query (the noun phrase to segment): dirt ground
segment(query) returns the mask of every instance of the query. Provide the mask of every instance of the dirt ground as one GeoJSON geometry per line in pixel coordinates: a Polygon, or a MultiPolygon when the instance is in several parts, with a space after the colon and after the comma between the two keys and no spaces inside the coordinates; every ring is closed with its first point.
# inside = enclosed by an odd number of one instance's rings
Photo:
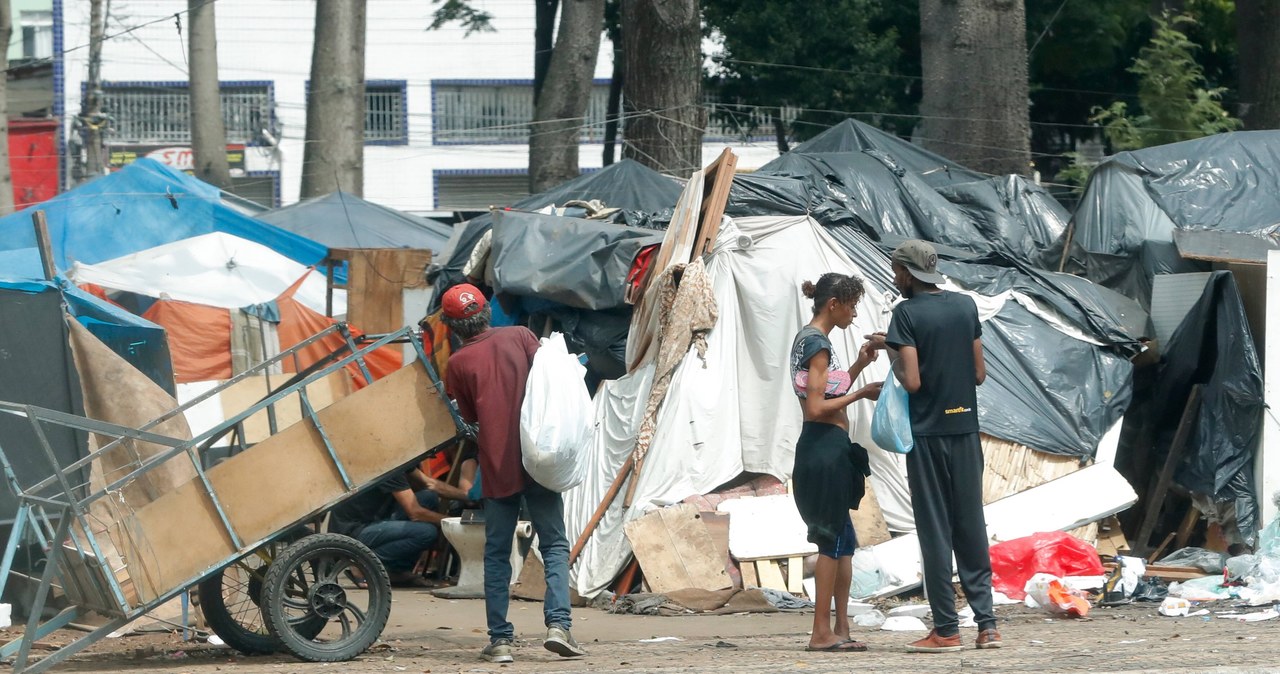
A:
{"type": "MultiPolygon", "coordinates": [[[[104,640],[54,668],[54,672],[204,673],[225,672],[284,674],[402,672],[418,673],[581,672],[649,673],[656,672],[958,672],[1280,672],[1275,643],[1280,639],[1280,619],[1247,624],[1216,614],[1262,609],[1237,609],[1226,603],[1207,605],[1213,616],[1172,618],[1159,616],[1154,603],[1094,609],[1088,619],[1059,619],[1019,606],[997,607],[1006,646],[997,652],[972,650],[942,655],[908,654],[901,647],[921,633],[889,632],[854,626],[855,637],[868,643],[871,651],[859,654],[824,654],[804,652],[813,612],[669,617],[613,615],[598,609],[574,609],[574,634],[589,651],[588,658],[566,661],[541,648],[541,604],[516,601],[510,613],[518,632],[515,665],[492,665],[477,656],[486,641],[482,600],[440,600],[423,591],[397,590],[383,641],[355,661],[329,664],[304,663],[287,656],[244,657],[226,648],[182,640],[180,634],[147,634],[104,640]]],[[[44,642],[62,645],[79,633],[57,632],[44,642]]],[[[965,629],[961,635],[971,645],[977,630],[965,629]]],[[[19,634],[15,629],[3,632],[6,641],[19,634]]]]}

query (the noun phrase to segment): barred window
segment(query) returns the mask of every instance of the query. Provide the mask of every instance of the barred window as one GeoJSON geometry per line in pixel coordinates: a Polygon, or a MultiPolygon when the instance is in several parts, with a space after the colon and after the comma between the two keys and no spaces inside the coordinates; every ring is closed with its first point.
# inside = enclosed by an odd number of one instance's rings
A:
{"type": "MultiPolygon", "coordinates": [[[[103,82],[102,110],[111,118],[110,141],[118,143],[142,143],[187,144],[191,143],[189,86],[186,82],[135,82],[121,83],[103,82]]],[[[262,131],[272,126],[273,97],[271,84],[266,82],[250,83],[221,83],[220,88],[222,112],[228,143],[251,143],[259,137],[262,131]]]]}
{"type": "MultiPolygon", "coordinates": [[[[529,126],[534,116],[533,81],[524,80],[493,82],[479,81],[462,82],[441,80],[432,82],[433,143],[441,144],[480,143],[501,143],[520,144],[527,143],[529,138],[529,126]]],[[[591,90],[581,142],[598,142],[603,139],[608,100],[609,83],[597,81],[591,90]]]]}
{"type": "Polygon", "coordinates": [[[365,142],[375,144],[407,144],[408,136],[406,117],[406,81],[377,80],[366,82],[365,91],[366,108],[365,113],[365,142]]]}

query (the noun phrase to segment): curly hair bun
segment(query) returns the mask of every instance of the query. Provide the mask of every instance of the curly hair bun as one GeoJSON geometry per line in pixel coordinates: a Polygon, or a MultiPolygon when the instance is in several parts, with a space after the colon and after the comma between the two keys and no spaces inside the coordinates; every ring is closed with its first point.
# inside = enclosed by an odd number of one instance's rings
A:
{"type": "Polygon", "coordinates": [[[801,286],[802,294],[807,298],[812,298],[815,296],[816,288],[813,282],[809,281],[804,281],[801,286]]]}

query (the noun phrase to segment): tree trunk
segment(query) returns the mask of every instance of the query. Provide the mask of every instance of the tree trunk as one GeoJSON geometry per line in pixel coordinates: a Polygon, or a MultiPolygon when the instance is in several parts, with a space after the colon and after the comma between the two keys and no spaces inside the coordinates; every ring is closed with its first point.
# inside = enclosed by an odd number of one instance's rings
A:
{"type": "Polygon", "coordinates": [[[101,109],[101,54],[106,22],[104,0],[90,0],[90,37],[88,61],[88,76],[85,86],[81,110],[80,123],[85,152],[85,170],[80,180],[87,181],[102,175],[104,168],[104,150],[101,129],[105,122],[101,109]]]}
{"type": "Polygon", "coordinates": [[[969,168],[997,175],[1030,173],[1029,91],[1024,0],[920,0],[923,91],[920,107],[922,119],[920,133],[923,146],[969,168]]]}
{"type": "Polygon", "coordinates": [[[304,199],[340,190],[359,196],[363,195],[363,161],[365,105],[364,48],[365,44],[366,0],[317,0],[315,30],[306,129],[301,195],[304,199]]]}
{"type": "Polygon", "coordinates": [[[536,17],[535,22],[534,92],[535,107],[540,95],[551,60],[555,27],[555,21],[560,0],[535,0],[536,17]]]}
{"type": "Polygon", "coordinates": [[[622,25],[626,66],[623,103],[626,120],[624,155],[661,172],[686,177],[701,167],[701,145],[706,116],[701,104],[701,32],[698,0],[628,0],[622,3],[622,25]]]}
{"type": "Polygon", "coordinates": [[[226,190],[231,187],[231,181],[226,151],[226,133],[221,107],[216,38],[215,3],[204,0],[188,0],[189,84],[193,160],[195,177],[226,190]]]}
{"type": "Polygon", "coordinates": [[[1236,10],[1241,109],[1241,116],[1247,129],[1280,129],[1280,38],[1280,4],[1273,0],[1236,0],[1236,10]]]}
{"type": "MultiPolygon", "coordinates": [[[[6,215],[14,211],[14,193],[10,163],[9,146],[8,138],[9,134],[7,103],[7,77],[0,76],[0,215],[6,215]]],[[[10,0],[0,0],[0,44],[8,45],[12,34],[12,21],[10,0]]],[[[0,54],[0,72],[7,72],[8,66],[7,50],[0,54]]]]}
{"type": "Polygon", "coordinates": [[[608,166],[614,163],[616,155],[615,148],[620,124],[619,117],[625,74],[625,56],[622,48],[620,34],[614,41],[613,64],[608,97],[603,143],[603,166],[608,166]]]}
{"type": "Polygon", "coordinates": [[[771,119],[775,135],[778,152],[782,154],[789,152],[789,145],[786,133],[786,127],[781,115],[781,108],[775,108],[771,113],[771,119]]]}
{"type": "Polygon", "coordinates": [[[560,26],[543,87],[535,108],[535,116],[530,132],[529,157],[530,188],[535,194],[579,175],[578,148],[581,130],[584,125],[600,44],[605,0],[563,0],[561,8],[560,26]]]}

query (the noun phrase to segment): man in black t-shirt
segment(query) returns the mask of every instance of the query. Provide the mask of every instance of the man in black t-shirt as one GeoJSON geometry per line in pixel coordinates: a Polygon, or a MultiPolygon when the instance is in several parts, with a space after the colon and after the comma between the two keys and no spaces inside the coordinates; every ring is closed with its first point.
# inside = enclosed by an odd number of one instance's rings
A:
{"type": "Polygon", "coordinates": [[[933,615],[934,631],[906,647],[912,652],[944,652],[961,650],[952,576],[952,554],[956,559],[961,584],[980,630],[976,646],[982,650],[1002,646],[992,608],[991,567],[982,497],[983,458],[979,432],[975,387],[985,379],[980,323],[975,303],[969,296],[940,290],[937,285],[945,280],[936,270],[937,256],[932,244],[912,239],[899,246],[892,255],[894,283],[906,300],[895,306],[888,333],[868,336],[890,351],[894,373],[908,393],[914,447],[906,458],[914,517],[921,550],[925,586],[933,615]]]}
{"type": "Polygon", "coordinates": [[[380,558],[387,570],[394,584],[423,584],[420,580],[425,563],[439,536],[439,523],[445,515],[435,511],[439,506],[439,496],[425,486],[429,483],[422,471],[415,467],[402,473],[396,473],[354,495],[331,510],[328,531],[350,536],[369,547],[380,558]]]}

